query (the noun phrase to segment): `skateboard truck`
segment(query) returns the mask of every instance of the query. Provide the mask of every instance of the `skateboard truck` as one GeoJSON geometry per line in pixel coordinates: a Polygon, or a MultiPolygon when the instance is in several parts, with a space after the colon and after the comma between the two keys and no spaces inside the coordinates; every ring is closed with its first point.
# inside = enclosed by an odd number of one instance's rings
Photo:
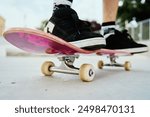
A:
{"type": "Polygon", "coordinates": [[[58,58],[61,63],[62,64],[58,67],[52,67],[50,70],[54,72],[64,73],[69,74],[73,74],[78,75],[79,68],[75,67],[73,64],[75,60],[75,59],[79,57],[78,55],[74,56],[66,56],[58,57],[58,58]]]}
{"type": "Polygon", "coordinates": [[[115,67],[125,67],[123,68],[127,71],[130,71],[131,67],[131,63],[128,61],[127,61],[123,64],[118,63],[117,64],[116,59],[119,57],[115,55],[109,55],[108,57],[110,61],[110,63],[106,63],[106,65],[101,59],[98,63],[98,67],[99,69],[103,69],[104,66],[108,66],[112,67],[110,66],[115,67]]]}
{"type": "Polygon", "coordinates": [[[50,76],[55,72],[69,74],[79,75],[79,76],[82,81],[86,81],[87,82],[92,81],[95,75],[95,73],[92,65],[88,64],[84,64],[80,66],[82,67],[78,68],[73,65],[75,61],[75,59],[79,58],[79,55],[68,55],[59,57],[58,58],[61,63],[62,64],[58,67],[55,67],[54,63],[50,61],[48,61],[44,62],[41,68],[42,73],[47,76],[50,76]]]}

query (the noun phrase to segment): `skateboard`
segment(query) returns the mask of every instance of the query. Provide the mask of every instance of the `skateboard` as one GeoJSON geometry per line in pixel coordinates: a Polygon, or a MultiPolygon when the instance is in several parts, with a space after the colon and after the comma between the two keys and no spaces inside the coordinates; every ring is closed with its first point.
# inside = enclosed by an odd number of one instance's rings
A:
{"type": "Polygon", "coordinates": [[[87,82],[92,81],[95,75],[94,67],[90,64],[84,64],[80,66],[80,68],[74,66],[74,61],[78,58],[80,54],[85,54],[90,55],[88,54],[104,55],[108,56],[110,60],[110,64],[104,64],[103,60],[98,62],[98,66],[101,70],[104,66],[113,66],[124,67],[126,71],[129,71],[131,67],[131,63],[127,60],[124,64],[120,64],[116,62],[116,58],[119,56],[128,55],[130,55],[130,53],[121,51],[117,51],[105,49],[93,50],[91,51],[82,49],[68,42],[67,42],[60,38],[51,34],[44,33],[44,32],[39,30],[26,28],[12,28],[6,31],[5,31],[3,35],[5,39],[13,45],[27,52],[32,53],[52,54],[54,54],[61,61],[61,65],[58,67],[54,66],[56,65],[51,61],[47,61],[42,64],[41,69],[42,73],[47,76],[50,76],[55,72],[70,74],[74,74],[79,75],[79,77],[82,81],[86,81],[87,82]]]}

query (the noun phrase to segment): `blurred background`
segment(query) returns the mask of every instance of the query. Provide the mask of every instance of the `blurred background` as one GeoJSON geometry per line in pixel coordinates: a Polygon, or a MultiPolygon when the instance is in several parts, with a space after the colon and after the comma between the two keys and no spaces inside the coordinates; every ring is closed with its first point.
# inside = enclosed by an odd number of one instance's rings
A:
{"type": "Polygon", "coordinates": [[[129,29],[130,33],[132,36],[136,41],[143,40],[149,40],[150,38],[150,0],[120,0],[118,15],[118,24],[120,27],[127,28],[129,29]]]}

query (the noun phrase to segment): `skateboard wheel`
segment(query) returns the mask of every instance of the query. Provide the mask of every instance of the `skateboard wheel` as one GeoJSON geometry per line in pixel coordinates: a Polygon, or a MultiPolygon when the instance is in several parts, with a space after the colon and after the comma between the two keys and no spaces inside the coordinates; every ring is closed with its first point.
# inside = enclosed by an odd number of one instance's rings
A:
{"type": "Polygon", "coordinates": [[[47,61],[43,63],[41,69],[42,73],[46,76],[51,76],[53,73],[54,72],[50,70],[50,68],[55,66],[53,62],[49,61],[47,61]]]}
{"type": "Polygon", "coordinates": [[[98,63],[98,67],[99,69],[103,69],[104,65],[104,63],[101,59],[98,63]]]}
{"type": "Polygon", "coordinates": [[[124,65],[124,67],[126,71],[130,71],[131,69],[131,63],[128,61],[126,61],[124,65]]]}
{"type": "Polygon", "coordinates": [[[95,74],[94,67],[92,65],[88,64],[84,64],[80,67],[79,72],[79,76],[82,81],[89,82],[93,80],[95,76],[95,74]]]}

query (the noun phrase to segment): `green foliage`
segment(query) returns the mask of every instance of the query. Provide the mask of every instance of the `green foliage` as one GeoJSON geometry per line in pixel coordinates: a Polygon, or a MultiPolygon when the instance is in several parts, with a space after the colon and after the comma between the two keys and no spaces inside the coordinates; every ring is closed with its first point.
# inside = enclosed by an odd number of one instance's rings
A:
{"type": "Polygon", "coordinates": [[[117,18],[121,20],[120,21],[121,26],[125,27],[123,26],[125,26],[125,21],[129,21],[128,22],[132,20],[134,16],[138,22],[139,21],[149,18],[150,18],[150,1],[148,0],[143,4],[142,5],[141,0],[124,0],[123,6],[119,7],[118,11],[118,15],[117,18]]]}

